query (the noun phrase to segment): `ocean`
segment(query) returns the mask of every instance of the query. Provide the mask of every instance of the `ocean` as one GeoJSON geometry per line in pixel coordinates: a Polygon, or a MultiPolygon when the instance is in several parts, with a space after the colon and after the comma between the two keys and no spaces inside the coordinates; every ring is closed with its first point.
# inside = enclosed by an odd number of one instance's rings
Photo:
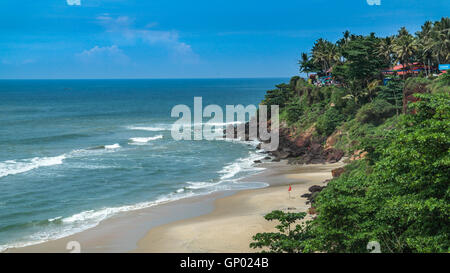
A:
{"type": "Polygon", "coordinates": [[[94,227],[101,221],[119,213],[157,205],[166,202],[217,191],[264,187],[264,183],[239,181],[244,177],[262,170],[255,167],[253,162],[266,156],[255,148],[255,142],[208,140],[172,140],[170,129],[177,118],[171,118],[171,110],[175,105],[184,104],[193,107],[194,96],[203,98],[203,105],[216,104],[220,106],[259,104],[264,97],[265,91],[287,79],[265,79],[124,80],[0,80],[0,251],[10,247],[20,247],[60,238],[94,227]]]}

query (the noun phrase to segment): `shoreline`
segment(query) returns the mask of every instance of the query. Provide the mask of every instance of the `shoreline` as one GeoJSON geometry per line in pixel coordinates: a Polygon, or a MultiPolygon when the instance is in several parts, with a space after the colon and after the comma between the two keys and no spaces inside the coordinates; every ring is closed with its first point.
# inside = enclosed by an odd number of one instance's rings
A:
{"type": "MultiPolygon", "coordinates": [[[[306,204],[307,199],[299,196],[305,193],[309,193],[309,187],[316,185],[322,185],[325,180],[332,178],[331,170],[345,165],[342,161],[334,164],[315,164],[298,166],[288,165],[283,163],[270,167],[264,171],[247,179],[261,179],[265,182],[271,182],[268,188],[243,190],[229,196],[216,199],[214,204],[215,208],[213,212],[198,217],[185,219],[153,228],[138,243],[138,248],[132,252],[143,253],[234,253],[243,253],[258,252],[262,249],[251,249],[249,245],[253,236],[260,232],[273,232],[277,223],[266,221],[264,216],[274,210],[279,210],[293,212],[306,212],[310,206],[306,204]],[[292,191],[289,199],[288,184],[292,184],[292,191]]],[[[310,215],[305,219],[311,219],[310,215]]]]}
{"type": "Polygon", "coordinates": [[[249,241],[255,233],[273,230],[275,223],[271,223],[264,220],[263,216],[273,210],[289,208],[291,212],[307,211],[306,199],[298,196],[308,192],[308,188],[313,185],[321,185],[324,180],[331,178],[331,170],[343,166],[344,163],[300,165],[290,165],[284,162],[261,163],[256,166],[267,168],[261,172],[242,179],[242,182],[263,182],[270,185],[264,188],[235,191],[221,191],[199,196],[190,197],[134,211],[121,213],[99,223],[96,227],[62,238],[24,247],[7,249],[4,253],[53,252],[70,252],[66,248],[68,242],[73,241],[79,242],[81,246],[81,252],[93,253],[98,252],[250,252],[255,251],[248,248],[249,241]],[[287,184],[293,184],[292,199],[288,199],[287,184]],[[218,232],[225,235],[217,238],[218,232]],[[226,242],[219,242],[221,238],[226,242]]]}

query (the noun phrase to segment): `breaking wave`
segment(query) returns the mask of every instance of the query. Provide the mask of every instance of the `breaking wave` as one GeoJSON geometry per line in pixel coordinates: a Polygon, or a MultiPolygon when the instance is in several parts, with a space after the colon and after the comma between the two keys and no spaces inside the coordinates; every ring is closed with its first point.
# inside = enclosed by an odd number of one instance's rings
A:
{"type": "Polygon", "coordinates": [[[163,137],[163,135],[156,135],[158,136],[150,137],[140,137],[130,138],[130,144],[137,144],[148,143],[148,142],[160,139],[164,138],[163,137]]]}
{"type": "Polygon", "coordinates": [[[28,171],[42,167],[46,167],[51,166],[58,165],[62,164],[64,159],[66,159],[66,155],[59,155],[61,156],[49,157],[37,157],[29,159],[15,160],[8,160],[0,163],[0,177],[28,172],[28,171]]]}

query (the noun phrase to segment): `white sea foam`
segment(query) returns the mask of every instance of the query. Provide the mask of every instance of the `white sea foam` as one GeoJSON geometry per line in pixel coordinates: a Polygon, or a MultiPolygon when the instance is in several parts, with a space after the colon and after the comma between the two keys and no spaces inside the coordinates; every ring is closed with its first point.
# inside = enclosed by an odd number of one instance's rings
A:
{"type": "Polygon", "coordinates": [[[207,122],[197,123],[179,124],[175,124],[171,125],[170,130],[178,130],[182,128],[188,127],[192,128],[198,126],[196,127],[202,126],[202,130],[205,125],[214,126],[216,131],[224,132],[222,130],[231,125],[237,125],[242,124],[244,123],[237,121],[233,121],[235,122],[221,122],[217,123],[211,122],[212,123],[207,122]]]}
{"type": "Polygon", "coordinates": [[[102,221],[118,213],[137,210],[154,206],[165,203],[182,199],[196,195],[190,191],[186,193],[173,193],[161,196],[154,201],[137,203],[133,205],[128,205],[117,207],[108,207],[95,210],[89,210],[78,213],[68,217],[62,218],[61,216],[49,219],[47,221],[52,222],[58,220],[62,223],[59,225],[50,227],[44,231],[38,232],[24,238],[19,242],[15,242],[5,245],[0,245],[0,252],[7,250],[5,249],[24,247],[66,237],[83,231],[96,226],[102,221]]]}
{"type": "MultiPolygon", "coordinates": [[[[248,157],[239,159],[227,165],[219,172],[221,174],[219,182],[186,182],[187,186],[179,189],[169,194],[161,196],[154,201],[146,202],[142,202],[137,204],[115,207],[109,207],[92,210],[86,210],[68,217],[57,217],[48,219],[50,225],[47,229],[24,238],[19,242],[14,242],[7,245],[0,246],[0,252],[13,247],[22,247],[40,243],[65,237],[85,230],[96,226],[102,221],[118,213],[136,210],[151,207],[156,205],[190,197],[203,195],[218,191],[227,190],[235,190],[266,187],[268,184],[257,182],[241,182],[236,178],[238,173],[263,170],[263,168],[254,168],[254,161],[265,157],[251,150],[248,157]]],[[[41,166],[46,166],[50,164],[61,164],[67,155],[56,157],[40,160],[34,159],[41,166]]],[[[149,141],[163,138],[162,134],[157,136],[145,138],[135,138],[129,139],[135,142],[147,143],[149,141]]],[[[90,151],[81,149],[71,152],[67,156],[75,156],[86,155],[102,151],[90,151]]],[[[15,161],[9,161],[9,163],[0,163],[0,170],[7,164],[18,163],[15,161]]],[[[118,144],[104,146],[115,147],[110,149],[115,149],[118,144]]],[[[237,141],[240,143],[250,144],[249,142],[237,141]]],[[[34,160],[29,160],[30,164],[34,160]]]]}
{"type": "Polygon", "coordinates": [[[116,143],[117,144],[107,145],[103,146],[106,148],[104,149],[117,149],[121,147],[120,145],[116,143]]]}
{"type": "Polygon", "coordinates": [[[188,186],[184,187],[187,189],[196,191],[198,193],[208,194],[209,193],[220,191],[232,190],[249,189],[261,188],[269,186],[267,183],[257,182],[244,182],[237,180],[223,180],[219,182],[187,182],[188,186]]]}
{"type": "Polygon", "coordinates": [[[62,164],[64,159],[66,159],[66,155],[59,155],[61,156],[49,157],[37,157],[29,159],[17,160],[8,160],[0,163],[0,177],[22,173],[27,172],[31,170],[43,167],[58,165],[62,164]]]}
{"type": "Polygon", "coordinates": [[[222,182],[213,183],[209,182],[185,182],[189,185],[185,188],[194,190],[198,189],[202,189],[216,186],[221,184],[222,182]]]}
{"type": "Polygon", "coordinates": [[[70,152],[58,156],[50,157],[36,157],[27,159],[13,160],[9,160],[0,162],[0,178],[10,175],[14,175],[24,173],[36,169],[43,167],[48,167],[63,164],[65,159],[76,157],[81,157],[85,156],[96,155],[107,152],[113,152],[122,146],[117,143],[110,145],[99,146],[95,148],[81,149],[76,149],[70,152]]]}
{"type": "Polygon", "coordinates": [[[165,131],[170,129],[167,127],[154,127],[138,126],[129,126],[128,129],[133,130],[150,131],[165,131]]]}
{"type": "Polygon", "coordinates": [[[158,136],[150,137],[140,137],[130,138],[131,143],[130,144],[136,143],[140,144],[145,143],[147,143],[154,140],[161,139],[163,138],[163,135],[156,135],[158,136]]]}
{"type": "MultiPolygon", "coordinates": [[[[222,122],[216,123],[210,122],[212,123],[205,122],[201,123],[204,125],[208,124],[208,125],[220,127],[224,126],[235,125],[243,124],[243,122],[238,121],[235,121],[231,122],[222,122]]],[[[196,125],[200,125],[200,123],[195,123],[194,126],[196,125]]]]}
{"type": "Polygon", "coordinates": [[[234,121],[232,122],[206,122],[196,123],[178,124],[173,124],[172,127],[177,126],[198,126],[203,125],[201,126],[207,125],[220,127],[232,125],[236,125],[243,124],[242,122],[238,121],[234,121]]]}
{"type": "Polygon", "coordinates": [[[62,219],[62,216],[58,216],[58,217],[48,219],[49,223],[50,222],[56,221],[62,219]]]}
{"type": "Polygon", "coordinates": [[[254,161],[263,159],[265,157],[261,155],[251,152],[249,156],[245,158],[241,158],[227,165],[221,170],[217,173],[222,174],[220,178],[223,180],[230,179],[234,177],[239,173],[244,171],[257,171],[264,170],[264,168],[258,168],[254,167],[254,161]]]}
{"type": "Polygon", "coordinates": [[[189,185],[185,189],[196,190],[211,189],[211,191],[224,190],[229,190],[245,188],[255,188],[267,185],[263,183],[250,183],[240,182],[239,179],[236,179],[237,174],[244,172],[256,172],[264,170],[266,168],[255,167],[254,161],[263,159],[263,156],[252,151],[253,152],[249,152],[249,156],[244,158],[240,158],[234,161],[223,167],[224,168],[217,173],[221,174],[220,181],[216,182],[185,182],[189,185]]]}
{"type": "MultiPolygon", "coordinates": [[[[116,207],[109,207],[93,210],[86,210],[68,217],[64,217],[59,216],[47,220],[52,224],[57,220],[59,224],[53,226],[49,226],[45,231],[38,232],[24,238],[20,242],[16,242],[5,245],[0,245],[0,252],[10,248],[24,247],[69,236],[83,231],[96,226],[102,221],[111,217],[119,213],[138,210],[155,206],[161,204],[195,196],[205,195],[213,192],[227,190],[236,190],[267,187],[269,184],[258,182],[240,182],[235,179],[229,179],[216,182],[187,182],[187,186],[168,194],[159,196],[155,201],[143,202],[132,205],[128,205],[116,207]]],[[[239,159],[229,165],[225,166],[223,170],[224,174],[222,177],[232,177],[241,171],[251,171],[250,167],[256,159],[261,157],[252,152],[247,158],[239,159]]],[[[253,170],[260,170],[263,168],[253,168],[253,170]]]]}
{"type": "Polygon", "coordinates": [[[246,141],[239,138],[229,138],[223,137],[225,138],[220,138],[215,140],[223,140],[223,141],[235,143],[240,144],[248,145],[253,147],[257,147],[261,142],[258,140],[257,139],[246,141]]]}

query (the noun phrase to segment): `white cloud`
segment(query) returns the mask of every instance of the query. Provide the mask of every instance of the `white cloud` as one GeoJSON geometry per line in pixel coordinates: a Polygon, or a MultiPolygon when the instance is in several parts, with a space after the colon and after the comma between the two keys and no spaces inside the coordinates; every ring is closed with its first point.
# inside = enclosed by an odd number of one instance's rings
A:
{"type": "Polygon", "coordinates": [[[72,6],[74,5],[81,6],[81,0],[66,0],[68,5],[72,6]]]}
{"type": "Polygon", "coordinates": [[[87,56],[87,57],[96,55],[101,54],[105,54],[105,53],[110,55],[113,54],[121,53],[121,50],[116,46],[118,45],[113,45],[109,47],[102,47],[96,46],[89,50],[85,50],[81,53],[79,54],[82,56],[87,56]]]}
{"type": "Polygon", "coordinates": [[[147,24],[144,28],[137,28],[133,27],[134,23],[134,19],[124,16],[120,16],[116,18],[111,17],[109,14],[104,14],[97,17],[97,20],[106,28],[107,32],[114,34],[116,39],[119,38],[119,42],[131,44],[140,41],[149,45],[162,45],[168,50],[171,55],[179,60],[190,62],[198,62],[198,56],[192,49],[191,45],[181,41],[177,31],[170,31],[147,29],[157,26],[155,22],[147,24]]]}
{"type": "Polygon", "coordinates": [[[128,55],[127,57],[120,48],[116,45],[102,47],[96,46],[88,50],[84,50],[84,51],[76,55],[78,58],[84,62],[98,62],[98,61],[102,62],[106,61],[124,64],[129,61],[128,55]]]}

